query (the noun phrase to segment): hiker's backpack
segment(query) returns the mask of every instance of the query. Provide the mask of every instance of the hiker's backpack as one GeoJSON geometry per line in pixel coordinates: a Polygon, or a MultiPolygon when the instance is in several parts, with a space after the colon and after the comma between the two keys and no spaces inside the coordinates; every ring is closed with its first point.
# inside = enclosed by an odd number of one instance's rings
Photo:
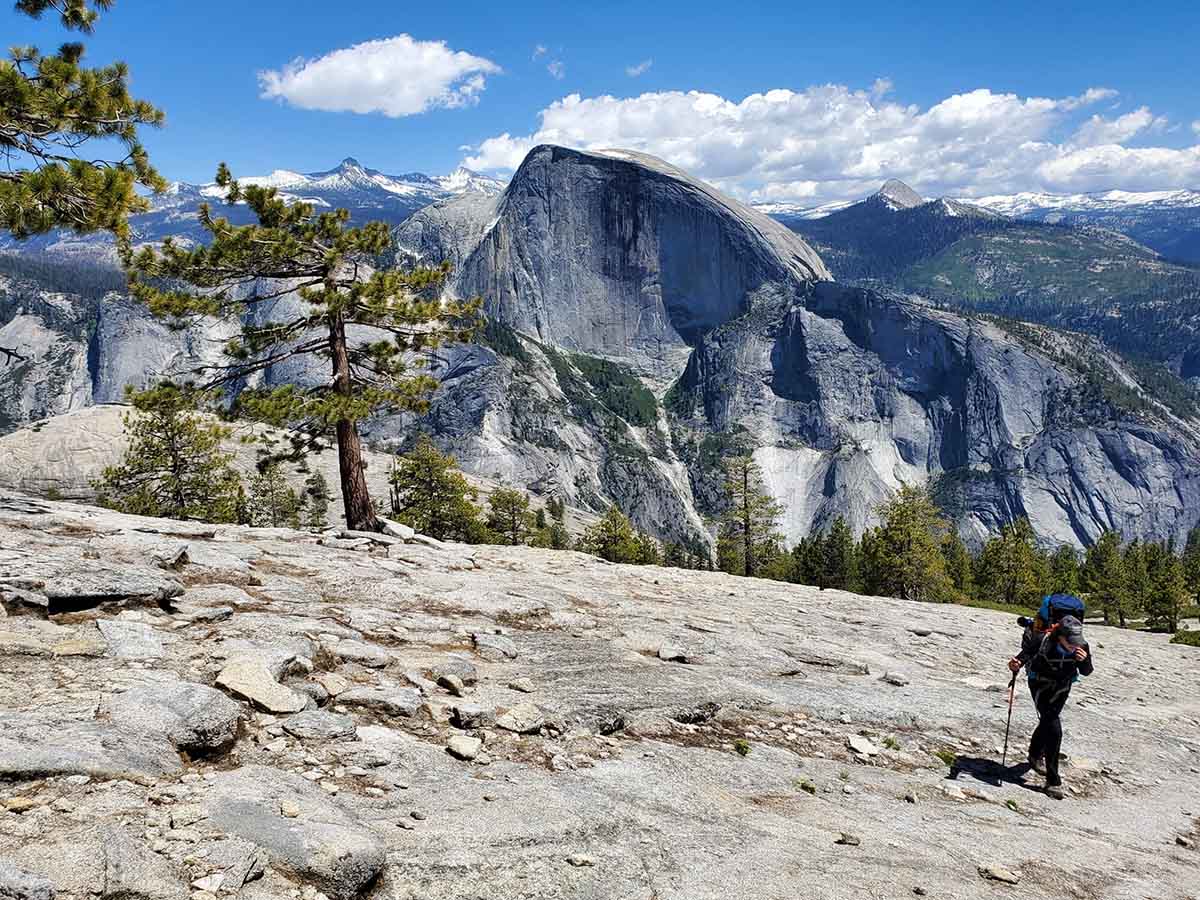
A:
{"type": "Polygon", "coordinates": [[[1039,612],[1040,619],[1048,625],[1056,624],[1066,615],[1073,616],[1083,622],[1085,606],[1082,600],[1074,595],[1064,594],[1055,594],[1044,597],[1039,612]]]}

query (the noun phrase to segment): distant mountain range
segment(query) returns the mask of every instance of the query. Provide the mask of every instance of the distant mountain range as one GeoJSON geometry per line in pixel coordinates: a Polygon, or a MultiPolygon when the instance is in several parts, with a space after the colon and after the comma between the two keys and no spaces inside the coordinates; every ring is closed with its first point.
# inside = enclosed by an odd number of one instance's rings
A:
{"type": "MultiPolygon", "coordinates": [[[[497,195],[505,183],[461,167],[444,177],[416,173],[390,175],[363,166],[354,158],[345,158],[335,169],[308,174],[279,169],[268,175],[240,178],[241,183],[276,187],[286,200],[310,202],[319,209],[349,208],[353,221],[381,220],[395,226],[431,203],[466,194],[497,195]]],[[[150,242],[169,236],[197,239],[203,235],[196,214],[201,204],[207,201],[237,225],[249,222],[252,218],[246,206],[223,206],[224,190],[213,183],[201,184],[175,182],[162,194],[151,197],[152,211],[132,217],[130,223],[136,241],[150,242]]],[[[0,249],[17,249],[26,254],[44,252],[57,256],[101,261],[113,255],[112,238],[106,234],[76,235],[65,230],[17,243],[0,236],[0,249]]]]}
{"type": "MultiPolygon", "coordinates": [[[[837,280],[920,296],[948,308],[993,314],[1094,334],[1122,353],[1165,364],[1185,378],[1200,378],[1200,267],[1170,260],[1162,250],[1142,244],[1128,233],[1139,220],[1146,229],[1146,208],[1192,214],[1200,221],[1200,194],[1190,194],[1199,205],[1189,209],[1186,191],[1152,200],[1149,195],[1127,195],[1094,195],[1092,208],[1068,211],[1064,197],[1055,217],[1020,219],[1006,213],[1049,209],[1047,197],[1005,203],[989,197],[986,204],[945,198],[926,201],[901,182],[889,181],[873,196],[815,218],[775,215],[816,247],[837,280]],[[1090,224],[1086,215],[1108,216],[1109,225],[1125,224],[1126,231],[1090,224]]],[[[1183,233],[1167,236],[1160,229],[1161,245],[1181,246],[1183,233]]]]}
{"type": "MultiPolygon", "coordinates": [[[[1051,224],[1101,227],[1127,235],[1169,259],[1200,264],[1200,191],[1185,190],[1150,192],[1115,191],[1061,195],[1042,192],[1025,192],[1009,195],[995,195],[972,199],[962,198],[949,201],[999,214],[1007,217],[1051,224]]],[[[758,209],[787,224],[800,221],[820,219],[855,205],[855,201],[838,201],[814,207],[783,203],[757,204],[758,209]]],[[[879,194],[888,193],[888,185],[899,185],[907,191],[912,190],[899,182],[889,182],[879,194]]]]}

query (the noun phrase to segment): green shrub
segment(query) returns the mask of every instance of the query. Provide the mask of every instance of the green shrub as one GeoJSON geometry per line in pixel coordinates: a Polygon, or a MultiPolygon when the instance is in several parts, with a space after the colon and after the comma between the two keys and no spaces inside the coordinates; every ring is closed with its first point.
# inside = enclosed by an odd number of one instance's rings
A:
{"type": "Polygon", "coordinates": [[[1179,630],[1171,639],[1171,643],[1194,647],[1200,647],[1200,630],[1179,630]]]}
{"type": "Polygon", "coordinates": [[[735,750],[740,756],[745,757],[749,755],[751,751],[751,745],[746,739],[736,739],[733,744],[735,750]]]}
{"type": "Polygon", "coordinates": [[[933,755],[934,755],[942,761],[946,766],[953,768],[957,760],[957,754],[949,750],[943,749],[935,750],[933,755]]]}

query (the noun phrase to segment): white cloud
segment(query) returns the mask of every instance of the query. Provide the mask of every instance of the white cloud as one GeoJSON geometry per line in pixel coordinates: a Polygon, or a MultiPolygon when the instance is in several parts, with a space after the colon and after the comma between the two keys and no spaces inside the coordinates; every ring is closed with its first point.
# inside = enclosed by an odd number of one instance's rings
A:
{"type": "Polygon", "coordinates": [[[1087,107],[1117,96],[1110,88],[1092,88],[1080,95],[1060,98],[1027,97],[981,89],[950,96],[926,108],[890,100],[891,82],[881,78],[868,91],[827,84],[800,91],[777,89],[735,100],[704,92],[650,92],[629,98],[566,96],[541,111],[539,128],[529,135],[503,133],[477,145],[464,163],[474,169],[514,169],[533,145],[553,143],[586,149],[626,148],[655,154],[747,200],[813,202],[856,198],[874,190],[887,178],[900,178],[928,196],[976,196],[1033,189],[1051,190],[1146,189],[1176,187],[1200,181],[1199,148],[1124,148],[1121,142],[1162,129],[1167,121],[1142,109],[1110,120],[1097,115],[1081,121],[1087,107]]]}
{"type": "Polygon", "coordinates": [[[1200,136],[1200,120],[1195,120],[1191,125],[1192,130],[1200,136]]]}
{"type": "Polygon", "coordinates": [[[502,72],[499,66],[489,60],[463,51],[453,51],[442,41],[418,41],[405,33],[391,38],[364,42],[312,59],[297,58],[280,69],[260,72],[258,76],[262,98],[280,100],[305,109],[383,114],[390,117],[409,116],[437,107],[454,108],[474,104],[485,87],[485,76],[502,72]]]}
{"type": "Polygon", "coordinates": [[[1096,115],[1091,116],[1078,130],[1071,141],[1077,146],[1090,147],[1107,144],[1122,144],[1146,130],[1160,130],[1166,126],[1166,117],[1156,117],[1144,106],[1134,111],[1111,119],[1096,115]]]}
{"type": "Polygon", "coordinates": [[[544,45],[539,44],[535,46],[531,59],[535,60],[544,55],[548,52],[548,48],[544,45]]]}
{"type": "Polygon", "coordinates": [[[653,64],[653,59],[647,59],[639,63],[626,67],[625,71],[627,75],[632,78],[639,77],[650,69],[653,64]]]}
{"type": "Polygon", "coordinates": [[[547,70],[551,76],[558,80],[561,80],[565,78],[565,64],[559,60],[553,60],[546,66],[547,70]]]}

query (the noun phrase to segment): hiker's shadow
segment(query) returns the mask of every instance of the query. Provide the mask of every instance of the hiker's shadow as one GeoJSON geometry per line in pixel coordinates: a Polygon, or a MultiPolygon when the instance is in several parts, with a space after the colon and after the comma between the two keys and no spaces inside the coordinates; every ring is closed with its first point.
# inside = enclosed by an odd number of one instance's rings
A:
{"type": "Polygon", "coordinates": [[[1004,766],[992,759],[958,756],[951,767],[948,779],[957,781],[959,774],[965,774],[977,781],[999,788],[1004,784],[1010,784],[1041,793],[1041,787],[1027,782],[1026,777],[1032,769],[1027,762],[1009,766],[1004,766]]]}

